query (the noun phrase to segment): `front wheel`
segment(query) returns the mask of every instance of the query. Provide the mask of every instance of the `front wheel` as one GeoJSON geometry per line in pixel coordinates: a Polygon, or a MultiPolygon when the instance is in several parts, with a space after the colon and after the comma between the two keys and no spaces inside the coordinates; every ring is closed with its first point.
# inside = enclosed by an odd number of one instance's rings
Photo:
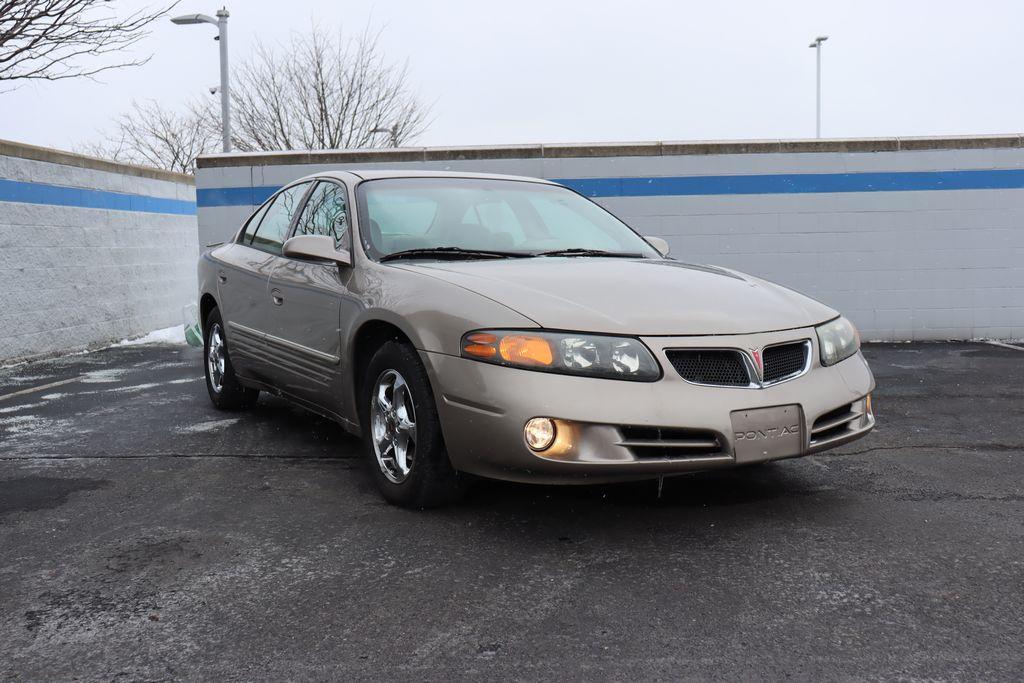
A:
{"type": "Polygon", "coordinates": [[[405,507],[418,508],[433,507],[457,499],[465,489],[464,478],[452,467],[443,442],[439,419],[426,372],[415,350],[408,344],[391,341],[384,344],[375,354],[366,369],[360,399],[366,454],[371,474],[383,496],[391,503],[405,507]]]}
{"type": "Polygon", "coordinates": [[[244,387],[237,379],[230,358],[222,319],[216,307],[207,316],[204,327],[204,363],[207,389],[211,400],[217,409],[228,410],[248,409],[257,403],[259,389],[244,387]]]}

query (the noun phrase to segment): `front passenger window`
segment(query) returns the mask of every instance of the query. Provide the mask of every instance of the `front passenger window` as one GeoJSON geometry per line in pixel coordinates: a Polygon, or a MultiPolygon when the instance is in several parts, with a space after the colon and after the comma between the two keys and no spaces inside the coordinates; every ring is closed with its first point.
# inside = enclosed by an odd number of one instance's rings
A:
{"type": "Polygon", "coordinates": [[[280,192],[271,202],[250,242],[253,247],[276,254],[281,254],[283,243],[296,210],[310,183],[304,182],[290,187],[280,192]]]}
{"type": "Polygon", "coordinates": [[[340,185],[322,180],[315,188],[308,199],[295,231],[295,235],[319,235],[332,237],[336,248],[341,248],[348,243],[348,222],[345,190],[340,185]]]}

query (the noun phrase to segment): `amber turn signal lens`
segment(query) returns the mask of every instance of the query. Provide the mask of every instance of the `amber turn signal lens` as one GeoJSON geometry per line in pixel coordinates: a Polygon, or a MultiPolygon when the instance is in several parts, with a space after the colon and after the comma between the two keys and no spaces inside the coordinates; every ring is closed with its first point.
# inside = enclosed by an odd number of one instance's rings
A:
{"type": "Polygon", "coordinates": [[[479,358],[488,359],[495,357],[497,353],[497,349],[494,345],[497,340],[496,335],[485,333],[474,333],[465,337],[463,348],[464,353],[471,356],[479,358]]]}
{"type": "Polygon", "coordinates": [[[551,366],[554,358],[552,347],[546,339],[540,337],[525,335],[507,335],[500,340],[499,349],[501,358],[507,362],[519,365],[530,366],[551,366]]]}
{"type": "Polygon", "coordinates": [[[463,347],[463,351],[469,355],[481,358],[492,358],[497,354],[497,349],[493,346],[481,344],[468,344],[463,347]]]}

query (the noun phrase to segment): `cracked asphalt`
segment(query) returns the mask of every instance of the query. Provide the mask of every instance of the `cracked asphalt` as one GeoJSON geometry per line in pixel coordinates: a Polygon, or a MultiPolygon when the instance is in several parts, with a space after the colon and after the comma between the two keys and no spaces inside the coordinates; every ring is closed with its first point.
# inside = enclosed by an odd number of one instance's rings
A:
{"type": "Polygon", "coordinates": [[[0,680],[332,679],[817,679],[1019,680],[1024,669],[1024,351],[983,344],[896,344],[865,347],[879,384],[874,400],[880,425],[872,436],[837,451],[761,467],[666,480],[660,500],[654,483],[570,489],[482,482],[459,506],[425,512],[400,511],[381,502],[356,455],[357,443],[338,427],[279,400],[264,398],[252,413],[219,414],[206,399],[197,349],[140,345],[0,369],[0,471],[0,680]]]}

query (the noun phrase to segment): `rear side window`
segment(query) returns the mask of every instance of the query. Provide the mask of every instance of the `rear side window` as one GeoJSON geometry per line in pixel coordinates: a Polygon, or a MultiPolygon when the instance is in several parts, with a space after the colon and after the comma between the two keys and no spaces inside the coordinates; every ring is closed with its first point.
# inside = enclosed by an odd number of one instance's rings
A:
{"type": "Polygon", "coordinates": [[[250,218],[246,224],[241,241],[244,245],[251,243],[253,237],[262,219],[271,203],[269,200],[263,204],[250,218]]]}
{"type": "Polygon", "coordinates": [[[304,182],[290,187],[282,191],[269,203],[255,232],[248,243],[253,247],[276,254],[281,254],[283,244],[293,217],[301,200],[309,186],[310,182],[304,182]]]}
{"type": "Polygon", "coordinates": [[[344,188],[332,182],[320,181],[311,193],[296,227],[295,235],[319,235],[332,237],[337,249],[348,243],[348,218],[346,196],[344,188]]]}

